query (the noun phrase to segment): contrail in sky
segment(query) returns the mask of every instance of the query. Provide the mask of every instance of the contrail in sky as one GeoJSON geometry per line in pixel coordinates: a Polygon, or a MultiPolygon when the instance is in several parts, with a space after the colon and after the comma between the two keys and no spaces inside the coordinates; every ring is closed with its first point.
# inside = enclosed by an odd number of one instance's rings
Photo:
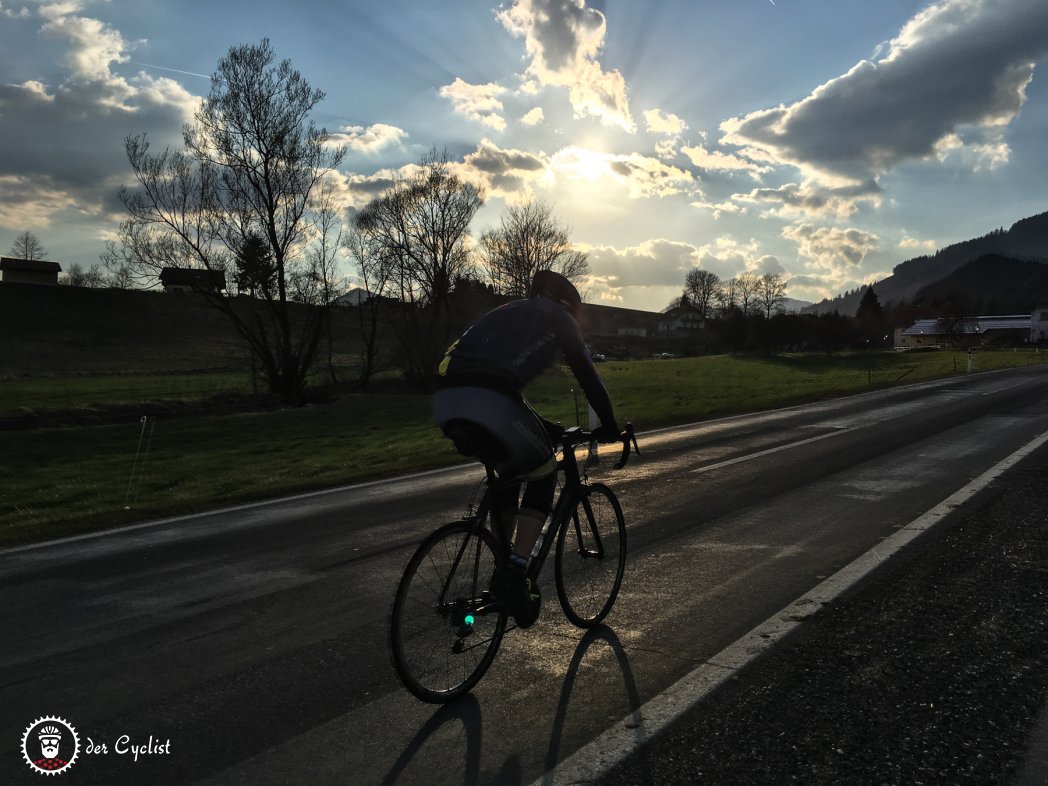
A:
{"type": "Polygon", "coordinates": [[[132,65],[136,65],[176,73],[208,79],[211,79],[210,75],[201,74],[152,64],[130,61],[132,65]]]}

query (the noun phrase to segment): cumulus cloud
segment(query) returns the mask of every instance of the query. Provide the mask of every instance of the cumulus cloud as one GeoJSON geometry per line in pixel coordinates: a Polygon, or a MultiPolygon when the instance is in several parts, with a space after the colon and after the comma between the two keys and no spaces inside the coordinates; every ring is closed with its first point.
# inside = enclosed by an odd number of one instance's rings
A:
{"type": "Polygon", "coordinates": [[[632,247],[620,248],[608,245],[577,244],[577,248],[586,253],[590,266],[590,273],[583,285],[591,302],[621,303],[627,300],[632,304],[647,304],[641,307],[656,309],[663,307],[675,296],[680,294],[686,272],[694,266],[696,248],[689,243],[660,239],[649,240],[632,247]]]}
{"type": "Polygon", "coordinates": [[[784,272],[776,257],[762,253],[760,243],[754,239],[742,241],[728,235],[724,235],[696,249],[696,266],[709,272],[714,273],[724,281],[743,273],[780,273],[784,272]]]}
{"type": "Polygon", "coordinates": [[[631,198],[663,197],[683,193],[693,193],[697,183],[691,173],[664,163],[657,159],[635,153],[627,154],[613,154],[570,145],[552,156],[551,167],[557,175],[574,179],[589,180],[609,179],[618,184],[625,185],[631,198]]]}
{"type": "Polygon", "coordinates": [[[534,185],[548,177],[549,159],[541,153],[501,148],[489,139],[483,139],[474,151],[466,156],[457,171],[463,178],[483,186],[489,196],[499,197],[511,201],[528,198],[533,192],[534,185]]]}
{"type": "Polygon", "coordinates": [[[543,109],[540,107],[535,107],[521,117],[520,123],[529,126],[534,126],[544,121],[545,117],[543,109]]]}
{"type": "MultiPolygon", "coordinates": [[[[19,229],[22,223],[46,226],[57,214],[72,208],[82,214],[97,215],[118,209],[116,193],[128,168],[122,141],[130,130],[150,133],[156,145],[172,142],[182,124],[190,120],[199,100],[171,79],[151,77],[143,72],[129,79],[112,72],[112,65],[127,62],[129,46],[118,31],[100,21],[76,15],[78,3],[48,3],[35,8],[36,17],[43,20],[38,32],[65,45],[61,62],[68,72],[57,87],[33,79],[20,84],[0,84],[0,116],[18,118],[19,122],[6,124],[0,154],[0,176],[9,187],[0,190],[0,224],[19,229]]],[[[29,32],[29,21],[19,21],[29,32]]]]}
{"type": "Polygon", "coordinates": [[[10,19],[24,19],[29,17],[30,13],[27,7],[23,6],[16,8],[0,3],[0,15],[10,19]]]}
{"type": "Polygon", "coordinates": [[[876,234],[855,228],[819,227],[808,222],[783,228],[782,236],[796,243],[801,256],[807,259],[806,267],[816,272],[828,273],[839,278],[853,275],[868,254],[878,246],[879,238],[876,234]]]}
{"type": "Polygon", "coordinates": [[[917,252],[921,254],[933,254],[937,250],[938,246],[934,240],[922,240],[905,235],[898,243],[898,248],[906,253],[917,252]]]}
{"type": "Polygon", "coordinates": [[[576,117],[592,116],[632,133],[636,128],[630,112],[626,83],[618,70],[604,71],[598,59],[605,40],[606,19],[600,11],[587,7],[584,0],[514,0],[511,6],[497,13],[498,19],[511,34],[523,38],[529,62],[525,77],[541,85],[566,88],[576,117]]]}
{"type": "Polygon", "coordinates": [[[503,106],[499,96],[506,92],[506,88],[494,83],[478,85],[468,83],[457,77],[454,82],[441,88],[440,95],[450,100],[456,112],[497,131],[504,131],[508,125],[502,116],[503,106]]]}
{"type": "Polygon", "coordinates": [[[50,179],[41,180],[24,176],[0,175],[0,190],[4,195],[0,200],[0,227],[23,230],[41,228],[50,226],[52,215],[75,206],[75,201],[68,191],[53,184],[50,179]]]}
{"type": "Polygon", "coordinates": [[[881,188],[875,183],[870,182],[858,185],[828,188],[809,183],[803,184],[789,183],[776,188],[756,188],[747,193],[732,194],[732,201],[756,205],[767,204],[775,206],[768,213],[786,218],[802,216],[819,216],[847,218],[857,210],[860,203],[879,206],[881,202],[881,188]]]}
{"type": "Polygon", "coordinates": [[[694,166],[708,171],[725,172],[745,172],[756,176],[771,171],[772,167],[760,165],[750,160],[728,153],[707,150],[702,144],[683,148],[682,152],[689,157],[694,166]]]}
{"type": "Polygon", "coordinates": [[[691,243],[661,239],[650,239],[632,247],[618,248],[611,246],[579,246],[587,255],[593,275],[602,278],[611,289],[632,286],[683,286],[684,276],[695,264],[697,250],[691,243]]]}
{"type": "Polygon", "coordinates": [[[377,123],[367,127],[361,126],[347,126],[342,128],[340,132],[330,134],[329,144],[346,146],[351,151],[364,154],[373,154],[388,148],[398,146],[407,139],[408,134],[403,130],[394,126],[377,123]]]}
{"type": "Polygon", "coordinates": [[[66,54],[64,62],[72,73],[73,78],[91,81],[108,81],[111,77],[110,64],[127,62],[129,56],[125,54],[126,44],[120,32],[99,20],[64,13],[61,6],[43,6],[41,13],[48,18],[40,31],[48,36],[68,40],[71,45],[66,54]]]}
{"type": "Polygon", "coordinates": [[[647,130],[652,133],[674,136],[679,135],[689,127],[681,118],[674,114],[670,113],[666,113],[659,109],[653,109],[647,110],[643,113],[646,122],[647,130]]]}
{"type": "Polygon", "coordinates": [[[683,133],[689,126],[677,115],[657,109],[644,111],[647,132],[664,137],[656,142],[655,149],[656,155],[663,160],[671,160],[677,157],[683,133]]]}
{"type": "Polygon", "coordinates": [[[812,189],[854,187],[864,189],[902,161],[955,155],[963,149],[987,166],[996,166],[1007,160],[1007,148],[1000,130],[1013,120],[1023,105],[1036,62],[1048,55],[1048,5],[1041,0],[939,0],[918,13],[879,54],[879,59],[861,61],[846,73],[823,84],[800,102],[754,112],[722,122],[722,142],[741,148],[740,155],[765,164],[795,166],[803,172],[812,189]]]}
{"type": "Polygon", "coordinates": [[[691,206],[702,210],[706,210],[710,211],[715,219],[719,219],[725,214],[734,214],[745,215],[747,210],[734,202],[727,200],[720,202],[711,202],[701,198],[690,203],[691,206]]]}
{"type": "Polygon", "coordinates": [[[981,142],[970,141],[966,142],[958,134],[949,134],[936,143],[934,152],[937,159],[943,161],[957,160],[966,168],[976,172],[994,170],[1009,162],[1011,150],[999,131],[984,134],[985,139],[981,142]]]}

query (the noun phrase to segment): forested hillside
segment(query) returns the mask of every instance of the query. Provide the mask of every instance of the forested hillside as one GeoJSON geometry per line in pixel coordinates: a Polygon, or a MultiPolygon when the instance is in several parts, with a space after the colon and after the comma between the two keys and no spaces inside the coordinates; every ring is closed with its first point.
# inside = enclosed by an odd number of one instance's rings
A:
{"type": "Polygon", "coordinates": [[[976,315],[1030,314],[1036,307],[1048,305],[1048,263],[1011,258],[998,255],[985,255],[964,265],[940,280],[921,289],[914,299],[914,305],[948,312],[976,315]]]}
{"type": "MultiPolygon", "coordinates": [[[[947,277],[968,263],[980,258],[992,256],[1022,260],[1048,260],[1048,212],[1015,222],[1009,229],[999,229],[981,237],[950,245],[929,256],[920,256],[901,263],[894,268],[891,276],[872,283],[882,305],[891,306],[914,300],[921,290],[947,277]]],[[[863,293],[861,288],[853,292],[823,301],[806,310],[810,313],[831,313],[836,310],[843,315],[854,315],[863,293]]]]}

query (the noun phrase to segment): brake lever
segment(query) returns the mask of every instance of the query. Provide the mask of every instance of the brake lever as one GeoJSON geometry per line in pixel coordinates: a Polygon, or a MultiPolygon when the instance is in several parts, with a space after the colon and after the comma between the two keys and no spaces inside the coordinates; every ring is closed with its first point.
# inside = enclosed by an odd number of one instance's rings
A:
{"type": "Polygon", "coordinates": [[[633,449],[638,456],[640,453],[632,423],[627,422],[626,427],[623,433],[623,448],[621,458],[615,465],[615,469],[621,469],[625,467],[628,462],[631,448],[631,441],[633,449]]]}

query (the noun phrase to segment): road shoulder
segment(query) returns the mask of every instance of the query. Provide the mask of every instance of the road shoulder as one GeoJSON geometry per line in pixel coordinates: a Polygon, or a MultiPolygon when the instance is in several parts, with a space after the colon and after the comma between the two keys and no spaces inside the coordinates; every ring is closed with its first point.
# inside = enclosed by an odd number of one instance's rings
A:
{"type": "Polygon", "coordinates": [[[745,668],[605,776],[599,783],[692,783],[702,780],[737,782],[889,782],[946,781],[1006,782],[1029,775],[1037,760],[1027,752],[1040,746],[1040,738],[1032,739],[1043,698],[1048,691],[1048,547],[1048,447],[1041,447],[837,600],[822,607],[776,647],[745,668]]]}

